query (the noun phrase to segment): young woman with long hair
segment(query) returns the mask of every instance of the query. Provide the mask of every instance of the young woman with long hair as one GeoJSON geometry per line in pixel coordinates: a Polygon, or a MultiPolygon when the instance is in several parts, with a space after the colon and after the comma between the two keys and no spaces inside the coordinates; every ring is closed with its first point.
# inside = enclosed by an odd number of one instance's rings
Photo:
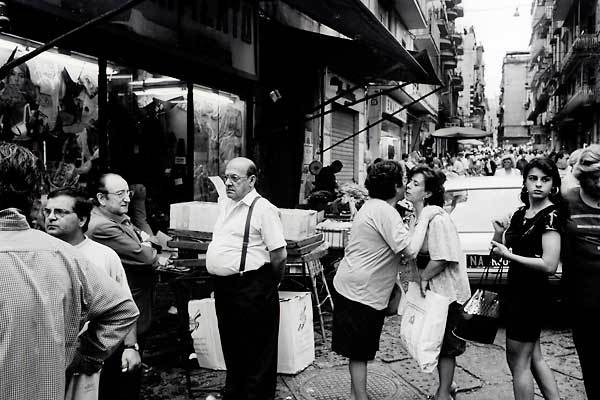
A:
{"type": "Polygon", "coordinates": [[[556,166],[549,158],[535,158],[524,168],[521,200],[525,205],[516,210],[508,224],[500,220],[492,221],[495,232],[491,245],[493,253],[509,261],[508,284],[502,308],[506,324],[506,354],[509,367],[513,377],[513,389],[516,400],[534,400],[534,378],[546,400],[560,400],[558,388],[552,371],[543,359],[540,346],[540,338],[544,311],[550,302],[548,277],[556,272],[559,262],[561,247],[561,232],[567,213],[560,191],[561,180],[556,166]]]}

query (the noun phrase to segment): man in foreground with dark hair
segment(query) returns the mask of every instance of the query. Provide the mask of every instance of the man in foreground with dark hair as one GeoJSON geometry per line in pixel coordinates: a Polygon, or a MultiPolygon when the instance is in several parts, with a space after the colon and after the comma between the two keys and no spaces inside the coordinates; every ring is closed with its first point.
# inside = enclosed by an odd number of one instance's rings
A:
{"type": "MultiPolygon", "coordinates": [[[[40,177],[33,154],[29,150],[14,144],[0,143],[0,398],[4,400],[29,399],[63,400],[65,395],[66,377],[74,373],[92,374],[100,369],[103,362],[127,334],[137,319],[138,311],[130,297],[108,276],[91,265],[87,259],[69,245],[40,231],[31,229],[25,218],[37,194],[40,177]],[[78,337],[82,320],[91,321],[88,331],[78,337]]],[[[48,214],[56,214],[56,209],[50,209],[48,214]]]]}
{"type": "MultiPolygon", "coordinates": [[[[84,254],[93,265],[116,281],[131,298],[131,293],[121,261],[115,251],[104,245],[93,241],[85,236],[90,218],[90,213],[93,205],[81,192],[71,189],[60,189],[49,194],[47,205],[44,209],[46,230],[49,234],[62,240],[72,245],[84,254]]],[[[135,345],[137,343],[136,330],[132,328],[118,350],[106,361],[100,377],[100,399],[105,398],[105,386],[118,384],[122,374],[134,371],[139,368],[141,361],[140,355],[135,345]]]]}

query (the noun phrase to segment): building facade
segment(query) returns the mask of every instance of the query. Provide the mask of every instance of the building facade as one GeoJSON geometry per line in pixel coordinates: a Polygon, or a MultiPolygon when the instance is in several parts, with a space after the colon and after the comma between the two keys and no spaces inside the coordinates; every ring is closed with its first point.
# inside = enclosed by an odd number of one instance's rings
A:
{"type": "Polygon", "coordinates": [[[531,72],[530,87],[533,108],[528,119],[533,122],[533,132],[534,146],[555,151],[571,151],[587,144],[600,142],[600,90],[598,84],[600,72],[597,67],[600,56],[600,44],[598,36],[600,20],[600,11],[598,2],[581,0],[564,1],[536,0],[532,8],[532,37],[530,53],[531,59],[530,68],[531,72]]]}
{"type": "Polygon", "coordinates": [[[518,51],[516,52],[508,52],[503,60],[502,71],[501,91],[500,95],[498,146],[506,148],[518,145],[526,145],[530,140],[530,127],[531,123],[526,121],[531,105],[529,98],[528,86],[529,86],[528,72],[530,56],[528,51],[518,51]]]}

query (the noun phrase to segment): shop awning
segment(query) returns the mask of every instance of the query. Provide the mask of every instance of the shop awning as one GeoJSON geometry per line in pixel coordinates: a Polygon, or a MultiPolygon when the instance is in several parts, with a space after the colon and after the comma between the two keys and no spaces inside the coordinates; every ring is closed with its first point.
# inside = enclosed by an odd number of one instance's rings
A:
{"type": "Polygon", "coordinates": [[[299,58],[301,62],[325,65],[348,78],[358,82],[371,79],[376,80],[380,79],[438,85],[442,84],[436,74],[434,68],[426,51],[412,52],[405,50],[408,58],[400,59],[376,50],[359,40],[354,40],[312,32],[291,27],[274,21],[263,19],[260,26],[261,34],[261,49],[275,52],[283,58],[290,59],[289,57],[299,58]],[[408,59],[417,63],[422,73],[415,75],[413,71],[407,70],[406,63],[408,59]]]}
{"type": "Polygon", "coordinates": [[[470,127],[448,127],[446,128],[438,129],[432,133],[432,136],[438,138],[446,138],[469,139],[475,139],[487,137],[492,136],[493,133],[470,127]]]}
{"type": "Polygon", "coordinates": [[[317,21],[324,24],[346,36],[365,45],[383,57],[389,57],[395,62],[401,64],[401,68],[406,76],[406,81],[415,82],[423,82],[429,80],[427,72],[419,63],[398,41],[371,11],[359,0],[282,0],[317,21]]]}

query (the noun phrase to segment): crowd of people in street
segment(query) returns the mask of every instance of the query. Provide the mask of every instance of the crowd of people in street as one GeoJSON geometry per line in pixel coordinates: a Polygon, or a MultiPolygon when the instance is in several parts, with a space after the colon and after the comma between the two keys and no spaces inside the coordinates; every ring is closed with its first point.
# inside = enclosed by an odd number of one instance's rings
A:
{"type": "MultiPolygon", "coordinates": [[[[599,370],[600,346],[589,320],[600,311],[600,145],[596,143],[571,153],[539,153],[520,150],[504,153],[491,149],[461,153],[454,157],[405,155],[402,161],[378,160],[369,166],[365,185],[370,197],[355,214],[350,238],[333,280],[335,291],[332,350],[348,359],[352,400],[367,400],[367,366],[377,351],[384,321],[398,289],[403,290],[409,282],[417,283],[422,292],[431,291],[450,300],[437,366],[439,383],[433,399],[455,400],[458,387],[454,381],[455,359],[466,351],[466,342],[452,333],[465,315],[462,308],[472,295],[459,236],[445,205],[444,182],[456,175],[522,176],[521,206],[509,216],[490,221],[495,233],[490,239],[491,253],[509,261],[508,284],[501,306],[507,332],[506,355],[516,400],[533,400],[535,380],[545,399],[560,399],[557,383],[541,352],[542,311],[550,306],[548,279],[562,262],[562,276],[574,342],[578,353],[588,399],[600,398],[599,370]]],[[[138,399],[140,393],[142,354],[151,322],[157,247],[150,233],[134,225],[128,214],[133,191],[126,180],[111,171],[100,175],[87,194],[69,187],[50,192],[41,207],[45,232],[32,228],[31,209],[40,196],[40,163],[30,151],[15,144],[0,143],[0,384],[0,399],[64,399],[68,388],[85,376],[97,382],[99,399],[138,399]]],[[[227,163],[224,179],[226,196],[219,199],[219,215],[206,256],[207,271],[214,276],[216,314],[227,371],[223,400],[275,399],[279,311],[278,288],[282,279],[287,256],[283,228],[276,207],[256,192],[258,169],[250,159],[239,157],[227,163]]],[[[343,166],[332,164],[332,177],[343,166]]]]}

